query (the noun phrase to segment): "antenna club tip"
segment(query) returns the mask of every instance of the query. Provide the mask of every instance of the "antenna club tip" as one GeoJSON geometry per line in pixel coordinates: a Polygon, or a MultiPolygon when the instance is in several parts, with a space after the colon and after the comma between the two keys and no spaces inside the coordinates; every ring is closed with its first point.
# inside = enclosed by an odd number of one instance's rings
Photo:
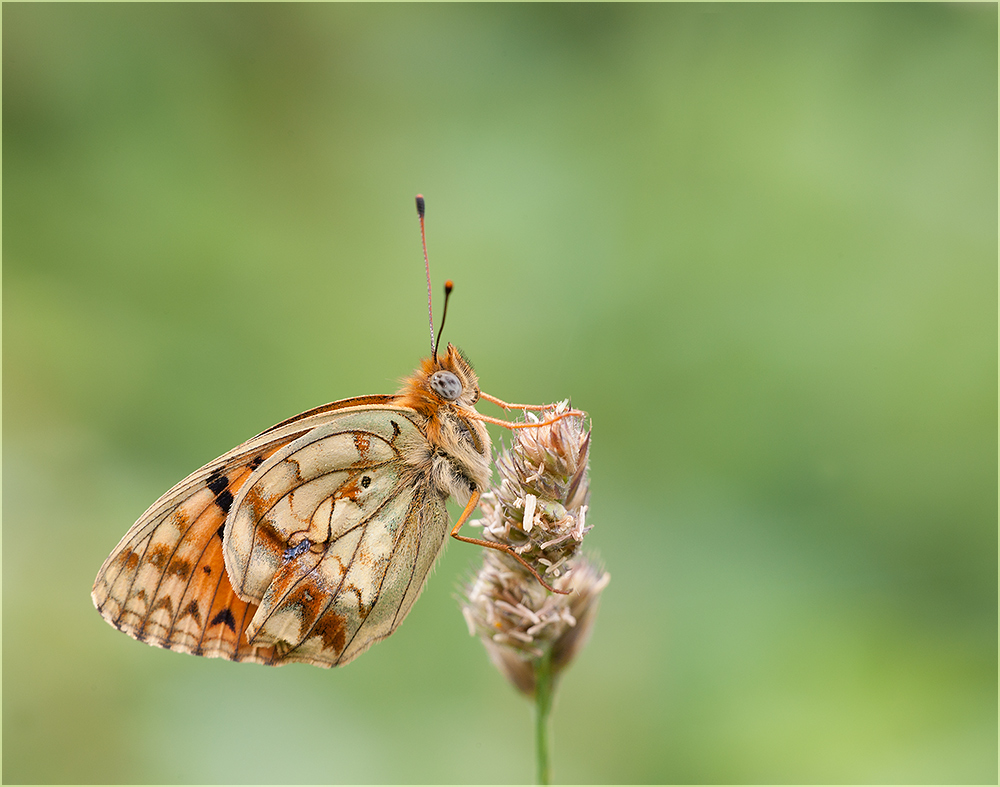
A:
{"type": "Polygon", "coordinates": [[[453,280],[447,280],[444,285],[445,291],[446,294],[450,294],[454,287],[453,280]]]}
{"type": "Polygon", "coordinates": [[[418,214],[420,218],[423,218],[425,214],[425,202],[424,198],[422,194],[417,194],[415,200],[416,198],[416,205],[418,214]]]}

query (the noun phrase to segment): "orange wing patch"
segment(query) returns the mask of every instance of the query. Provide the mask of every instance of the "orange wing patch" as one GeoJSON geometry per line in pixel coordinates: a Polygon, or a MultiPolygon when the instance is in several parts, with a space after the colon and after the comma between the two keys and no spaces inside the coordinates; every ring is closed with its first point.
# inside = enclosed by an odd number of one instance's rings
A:
{"type": "Polygon", "coordinates": [[[172,650],[206,656],[270,664],[281,659],[272,646],[254,646],[249,644],[244,633],[258,606],[238,598],[226,574],[223,553],[224,524],[235,495],[261,462],[280,448],[280,444],[216,470],[161,512],[154,508],[139,521],[105,563],[92,589],[96,606],[109,623],[138,640],[172,650]]]}

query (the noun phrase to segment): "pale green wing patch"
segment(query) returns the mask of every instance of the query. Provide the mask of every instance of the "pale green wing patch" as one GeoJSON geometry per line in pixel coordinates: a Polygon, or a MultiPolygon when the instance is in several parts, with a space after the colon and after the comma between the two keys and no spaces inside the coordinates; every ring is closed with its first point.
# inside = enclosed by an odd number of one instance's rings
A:
{"type": "Polygon", "coordinates": [[[224,545],[226,564],[234,589],[247,602],[260,605],[247,628],[247,638],[255,647],[273,646],[278,661],[300,661],[321,666],[345,664],[375,642],[391,634],[412,606],[448,533],[447,514],[441,495],[430,484],[429,470],[404,461],[416,445],[427,442],[407,411],[387,407],[331,415],[326,423],[274,453],[254,473],[237,495],[227,524],[224,545]]]}

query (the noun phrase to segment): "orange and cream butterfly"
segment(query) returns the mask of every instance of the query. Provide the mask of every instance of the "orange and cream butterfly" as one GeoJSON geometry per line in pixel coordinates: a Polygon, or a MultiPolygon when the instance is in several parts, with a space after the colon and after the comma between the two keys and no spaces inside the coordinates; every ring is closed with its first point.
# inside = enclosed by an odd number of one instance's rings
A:
{"type": "MultiPolygon", "coordinates": [[[[515,429],[542,425],[579,411],[569,410],[548,421],[515,424],[479,414],[474,407],[480,397],[507,409],[543,409],[535,406],[511,405],[481,392],[471,365],[452,344],[439,356],[430,321],[432,353],[394,395],[360,396],[321,406],[281,422],[202,467],[168,491],[139,518],[100,568],[92,590],[93,602],[107,622],[138,640],[180,652],[272,665],[300,662],[326,667],[346,664],[397,629],[417,598],[450,530],[445,500],[453,496],[465,509],[450,534],[460,540],[500,549],[499,545],[458,534],[491,478],[491,444],[484,421],[515,429]]],[[[417,202],[430,297],[422,196],[417,202]]]]}

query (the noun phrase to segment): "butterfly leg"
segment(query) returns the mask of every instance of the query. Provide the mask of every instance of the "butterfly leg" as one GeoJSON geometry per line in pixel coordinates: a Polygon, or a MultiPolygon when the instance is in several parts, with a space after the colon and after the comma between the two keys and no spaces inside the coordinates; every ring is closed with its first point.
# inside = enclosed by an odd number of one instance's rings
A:
{"type": "Polygon", "coordinates": [[[508,554],[524,566],[547,591],[562,595],[568,595],[569,591],[558,590],[547,583],[532,566],[519,555],[508,545],[463,536],[457,533],[478,505],[481,495],[477,489],[472,494],[469,501],[450,534],[454,539],[503,552],[508,554]]]}
{"type": "MultiPolygon", "coordinates": [[[[476,414],[481,420],[510,428],[522,428],[542,426],[548,425],[562,418],[569,416],[586,417],[585,412],[570,408],[564,412],[557,413],[554,417],[544,421],[535,423],[517,424],[476,414]]],[[[552,408],[552,404],[539,405],[519,404],[514,404],[503,401],[480,390],[481,398],[507,410],[540,411],[552,408]]]]}
{"type": "Polygon", "coordinates": [[[561,419],[570,416],[583,417],[587,416],[585,412],[576,410],[569,410],[557,414],[549,419],[537,422],[531,422],[517,423],[494,418],[480,414],[475,411],[470,412],[468,416],[477,420],[501,426],[512,430],[517,429],[534,428],[547,426],[561,419]]]}
{"type": "Polygon", "coordinates": [[[483,399],[501,407],[506,410],[533,410],[538,411],[546,409],[553,405],[539,405],[517,404],[508,403],[498,398],[488,394],[480,390],[480,397],[483,399]]]}

